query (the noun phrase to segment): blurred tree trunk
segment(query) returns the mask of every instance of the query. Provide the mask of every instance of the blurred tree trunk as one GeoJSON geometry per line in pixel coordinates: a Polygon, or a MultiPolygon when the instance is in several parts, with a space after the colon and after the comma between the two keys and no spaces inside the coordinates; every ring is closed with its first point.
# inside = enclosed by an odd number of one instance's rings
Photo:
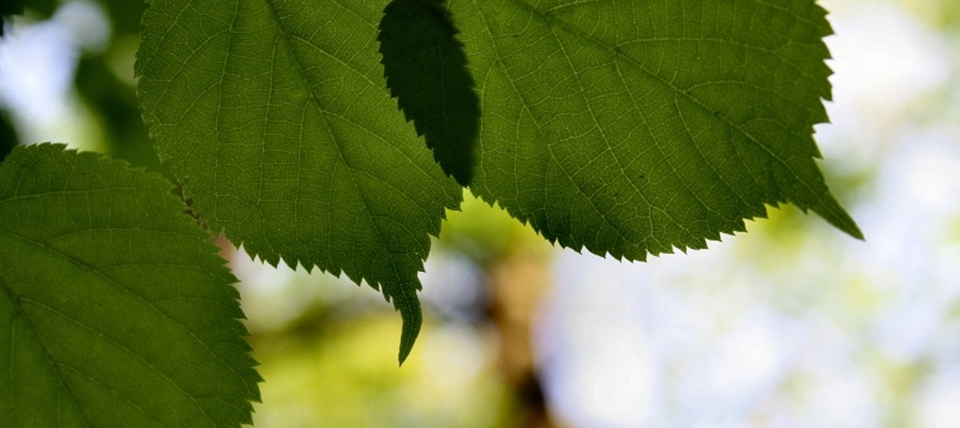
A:
{"type": "Polygon", "coordinates": [[[532,428],[549,428],[554,426],[547,407],[533,352],[533,326],[538,308],[542,298],[549,289],[551,282],[549,258],[540,253],[521,250],[507,253],[489,263],[485,269],[490,283],[490,296],[488,314],[499,336],[498,366],[505,379],[512,388],[518,401],[520,416],[517,426],[532,428]]]}

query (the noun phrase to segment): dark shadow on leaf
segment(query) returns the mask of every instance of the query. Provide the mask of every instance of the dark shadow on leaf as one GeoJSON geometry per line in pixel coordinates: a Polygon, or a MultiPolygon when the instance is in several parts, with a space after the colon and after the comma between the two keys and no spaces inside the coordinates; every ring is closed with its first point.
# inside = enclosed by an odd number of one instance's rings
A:
{"type": "Polygon", "coordinates": [[[424,135],[428,147],[433,150],[435,159],[447,174],[454,177],[459,184],[467,187],[473,176],[480,115],[479,99],[474,89],[474,81],[469,72],[463,46],[455,37],[458,32],[453,24],[450,13],[441,0],[394,0],[385,8],[378,37],[387,84],[408,121],[413,120],[418,135],[424,135]]]}

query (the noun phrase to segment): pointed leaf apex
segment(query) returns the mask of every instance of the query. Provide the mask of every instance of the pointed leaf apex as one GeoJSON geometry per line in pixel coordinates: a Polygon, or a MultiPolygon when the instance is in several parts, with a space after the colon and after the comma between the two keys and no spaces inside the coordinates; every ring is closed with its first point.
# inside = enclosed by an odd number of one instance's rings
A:
{"type": "Polygon", "coordinates": [[[398,359],[399,365],[402,366],[412,350],[421,329],[422,323],[422,313],[419,301],[414,293],[414,299],[406,299],[406,304],[401,305],[401,302],[396,302],[398,309],[401,313],[402,321],[402,329],[398,359]]]}
{"type": "Polygon", "coordinates": [[[811,208],[820,216],[830,224],[851,236],[860,240],[865,240],[863,233],[853,219],[843,208],[833,196],[828,193],[821,203],[811,208]]]}

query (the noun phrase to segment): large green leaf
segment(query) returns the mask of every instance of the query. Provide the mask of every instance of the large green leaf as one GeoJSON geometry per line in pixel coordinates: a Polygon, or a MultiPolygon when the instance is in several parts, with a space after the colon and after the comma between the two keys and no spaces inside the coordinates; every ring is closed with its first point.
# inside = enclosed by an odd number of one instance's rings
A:
{"type": "Polygon", "coordinates": [[[381,289],[405,318],[399,359],[404,360],[420,328],[419,274],[430,247],[429,234],[438,235],[444,209],[455,207],[463,194],[455,181],[446,177],[414,130],[405,122],[385,86],[376,39],[384,2],[285,0],[169,0],[152,2],[145,13],[143,39],[137,62],[142,111],[162,161],[168,164],[202,219],[250,252],[275,265],[282,257],[290,266],[300,264],[363,280],[381,289]]]}
{"type": "Polygon", "coordinates": [[[0,168],[0,319],[0,427],[86,426],[91,427],[189,427],[236,426],[251,420],[251,400],[259,400],[258,380],[246,341],[233,278],[207,236],[184,211],[188,208],[171,193],[172,186],[165,180],[93,154],[66,152],[62,146],[45,145],[15,148],[0,168]]]}
{"type": "Polygon", "coordinates": [[[679,249],[706,247],[705,239],[719,239],[719,234],[744,230],[743,219],[766,215],[765,204],[791,202],[805,210],[810,208],[850,235],[862,237],[856,225],[829,193],[814,159],[820,155],[812,138],[813,124],[827,120],[821,99],[830,98],[828,52],[821,39],[832,32],[823,12],[812,0],[757,1],[749,0],[584,1],[580,0],[447,0],[480,93],[482,114],[477,170],[471,189],[482,198],[498,201],[515,216],[530,223],[546,237],[568,247],[635,259],[679,249]]]}

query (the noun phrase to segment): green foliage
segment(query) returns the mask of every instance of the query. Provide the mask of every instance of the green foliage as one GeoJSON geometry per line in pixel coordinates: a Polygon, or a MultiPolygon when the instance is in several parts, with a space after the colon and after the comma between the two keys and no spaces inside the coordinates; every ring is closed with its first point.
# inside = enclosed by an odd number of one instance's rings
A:
{"type": "Polygon", "coordinates": [[[424,136],[427,146],[433,150],[436,161],[464,187],[470,184],[474,171],[476,143],[480,116],[479,99],[473,89],[475,84],[467,68],[467,62],[462,44],[455,38],[456,30],[441,0],[395,0],[385,8],[378,38],[387,85],[397,99],[408,120],[412,119],[419,134],[424,136]]]}
{"type": "Polygon", "coordinates": [[[178,1],[153,2],[144,16],[145,29],[137,64],[144,115],[162,161],[168,163],[200,217],[218,232],[222,230],[247,251],[274,265],[282,258],[291,266],[319,267],[335,274],[345,273],[356,282],[362,278],[392,301],[404,318],[400,361],[409,353],[420,326],[419,275],[430,247],[429,234],[438,235],[444,209],[457,207],[462,190],[434,163],[429,151],[405,123],[384,84],[376,41],[377,25],[384,5],[374,2],[240,1],[178,1]]]}
{"type": "Polygon", "coordinates": [[[235,426],[250,421],[251,401],[259,398],[257,374],[244,337],[234,280],[203,231],[183,212],[187,207],[171,193],[172,186],[164,180],[89,153],[76,154],[54,144],[16,148],[0,167],[0,263],[0,367],[0,427],[88,426],[235,426]]]}
{"type": "Polygon", "coordinates": [[[815,211],[846,232],[860,238],[860,230],[828,192],[814,159],[820,155],[812,138],[812,126],[827,119],[820,99],[831,96],[822,38],[831,32],[823,10],[808,0],[775,5],[747,2],[675,1],[652,4],[562,1],[534,5],[523,1],[449,2],[447,11],[438,0],[397,0],[386,7],[376,48],[377,22],[384,5],[373,1],[348,5],[290,0],[271,2],[182,2],[154,3],[146,13],[144,40],[138,63],[142,106],[162,160],[169,164],[202,218],[273,265],[281,259],[365,279],[391,299],[406,319],[400,360],[409,350],[418,320],[416,273],[428,251],[427,234],[436,234],[443,208],[457,204],[456,188],[443,179],[389,102],[376,62],[381,51],[389,87],[448,173],[465,182],[482,198],[496,201],[549,239],[568,247],[637,260],[676,249],[706,248],[706,240],[744,229],[743,219],[766,216],[766,204],[792,203],[815,211]],[[480,98],[479,146],[472,149],[473,100],[463,94],[472,80],[463,66],[464,49],[480,98]],[[764,25],[743,25],[746,18],[764,25]],[[460,30],[463,46],[453,38],[460,30]]]}
{"type": "MultiPolygon", "coordinates": [[[[280,262],[344,274],[382,291],[404,317],[399,361],[409,354],[421,324],[418,275],[445,213],[461,204],[463,184],[486,201],[498,203],[549,240],[570,248],[635,260],[679,249],[706,248],[706,240],[744,229],[744,219],[766,216],[766,206],[789,202],[814,211],[840,229],[860,239],[860,229],[829,193],[815,161],[820,154],[812,137],[813,125],[827,120],[821,100],[831,97],[823,38],[832,30],[814,0],[754,1],[671,0],[658,2],[488,0],[406,0],[355,2],[296,0],[168,0],[151,2],[144,15],[137,69],[140,108],[161,161],[168,167],[201,223],[274,266],[280,262]]],[[[118,426],[234,425],[249,420],[249,400],[258,398],[256,382],[229,274],[163,179],[90,154],[75,154],[47,145],[14,151],[0,167],[0,279],[1,351],[0,398],[0,425],[42,424],[60,408],[61,423],[118,426]]],[[[82,95],[108,113],[112,139],[145,141],[142,127],[120,128],[132,114],[133,96],[115,93],[122,84],[97,60],[87,60],[79,77],[109,84],[78,85],[82,95]]],[[[128,16],[138,13],[143,3],[110,0],[122,18],[121,34],[135,31],[128,16]]],[[[124,155],[152,162],[137,150],[124,155]]]]}
{"type": "Polygon", "coordinates": [[[542,235],[567,247],[636,260],[677,249],[706,247],[705,239],[719,239],[719,234],[745,230],[743,219],[766,216],[765,205],[789,201],[804,209],[810,208],[847,233],[861,238],[860,230],[829,193],[813,158],[819,155],[812,137],[813,124],[827,120],[820,98],[830,98],[829,69],[823,64],[829,53],[820,39],[831,32],[822,10],[809,0],[778,2],[687,0],[660,2],[564,1],[532,2],[511,0],[478,2],[452,1],[449,6],[462,33],[472,72],[477,78],[483,114],[477,175],[471,188],[480,197],[497,201],[519,219],[530,222],[542,235]]]}

